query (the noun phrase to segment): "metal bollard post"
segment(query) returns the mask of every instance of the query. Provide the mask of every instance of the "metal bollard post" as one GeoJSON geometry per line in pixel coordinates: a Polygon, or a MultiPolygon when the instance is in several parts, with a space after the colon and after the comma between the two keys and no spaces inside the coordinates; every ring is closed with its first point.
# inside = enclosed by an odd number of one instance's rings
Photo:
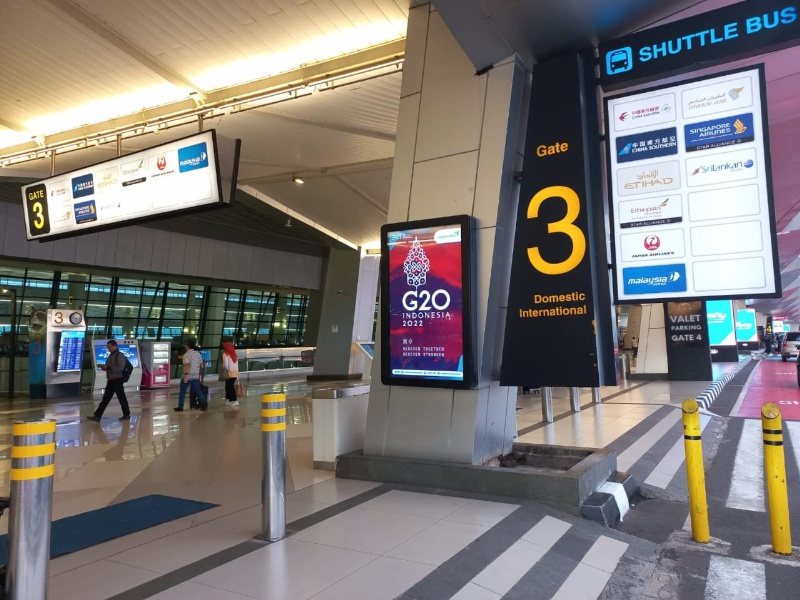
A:
{"type": "Polygon", "coordinates": [[[703,457],[699,405],[695,399],[687,399],[682,403],[684,439],[692,532],[693,540],[700,543],[709,543],[710,537],[703,457]]]}
{"type": "Polygon", "coordinates": [[[261,427],[264,462],[264,476],[262,482],[262,537],[269,541],[277,541],[286,537],[285,500],[286,470],[286,393],[262,395],[261,427]]]}
{"type": "Polygon", "coordinates": [[[574,412],[581,412],[580,399],[580,395],[581,387],[570,387],[569,390],[571,409],[574,412]]]}
{"type": "Polygon", "coordinates": [[[541,389],[542,415],[543,421],[550,423],[554,422],[552,394],[552,387],[542,387],[541,389]]]}
{"type": "Polygon", "coordinates": [[[55,420],[15,422],[12,427],[13,441],[11,453],[9,527],[8,542],[9,551],[6,578],[6,592],[8,600],[45,600],[47,595],[54,472],[56,425],[55,420]]]}
{"type": "Polygon", "coordinates": [[[595,387],[593,388],[592,389],[592,402],[595,404],[600,404],[602,403],[602,399],[601,390],[599,387],[595,387]]]}
{"type": "Polygon", "coordinates": [[[764,450],[765,476],[768,491],[769,511],[773,552],[780,555],[791,555],[792,551],[789,505],[788,500],[781,414],[778,406],[773,403],[766,403],[761,407],[764,450]]]}

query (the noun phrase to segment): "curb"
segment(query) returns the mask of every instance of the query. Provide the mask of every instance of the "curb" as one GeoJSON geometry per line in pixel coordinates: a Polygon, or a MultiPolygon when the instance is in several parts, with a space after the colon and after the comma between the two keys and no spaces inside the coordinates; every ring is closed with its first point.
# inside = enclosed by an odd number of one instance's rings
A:
{"type": "Polygon", "coordinates": [[[616,528],[630,509],[631,502],[639,488],[629,473],[616,472],[598,490],[591,494],[581,506],[580,513],[583,518],[599,523],[607,527],[616,528]]]}
{"type": "Polygon", "coordinates": [[[699,395],[696,399],[701,408],[707,410],[731,379],[737,375],[747,364],[753,360],[752,356],[748,356],[747,358],[739,363],[737,367],[727,373],[718,380],[712,383],[704,392],[699,395]]]}

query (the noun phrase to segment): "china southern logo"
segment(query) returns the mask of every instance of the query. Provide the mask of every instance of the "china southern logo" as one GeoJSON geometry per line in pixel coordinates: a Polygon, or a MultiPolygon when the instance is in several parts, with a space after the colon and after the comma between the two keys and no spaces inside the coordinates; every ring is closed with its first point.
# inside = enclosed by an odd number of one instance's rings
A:
{"type": "Polygon", "coordinates": [[[430,261],[416,237],[404,262],[404,273],[406,274],[407,284],[411,287],[418,288],[425,285],[427,281],[427,275],[430,270],[430,261]]]}
{"type": "Polygon", "coordinates": [[[94,193],[94,184],[93,173],[88,174],[72,178],[72,186],[73,198],[78,198],[91,195],[94,193]]]}
{"type": "Polygon", "coordinates": [[[683,292],[687,291],[686,274],[686,268],[684,264],[670,264],[644,267],[633,267],[623,269],[623,286],[625,295],[634,295],[666,293],[683,292]]]}
{"type": "Polygon", "coordinates": [[[703,174],[719,172],[736,172],[752,168],[755,164],[753,160],[748,159],[744,161],[727,162],[715,164],[705,165],[696,168],[691,175],[694,176],[699,174],[703,174]]]}
{"type": "Polygon", "coordinates": [[[204,168],[209,166],[207,147],[206,141],[179,149],[178,152],[179,172],[181,173],[198,169],[204,168]]]}
{"type": "Polygon", "coordinates": [[[608,75],[614,75],[626,72],[632,70],[633,66],[633,52],[631,47],[625,47],[608,53],[606,57],[606,71],[608,75]]]}
{"type": "Polygon", "coordinates": [[[678,154],[678,147],[677,128],[670,128],[618,137],[616,143],[618,156],[617,163],[623,163],[678,154]]]}

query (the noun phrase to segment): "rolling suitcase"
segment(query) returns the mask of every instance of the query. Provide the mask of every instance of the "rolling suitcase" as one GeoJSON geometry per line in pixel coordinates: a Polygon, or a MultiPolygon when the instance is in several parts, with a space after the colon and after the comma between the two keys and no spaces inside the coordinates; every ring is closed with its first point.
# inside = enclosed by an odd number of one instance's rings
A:
{"type": "MultiPolygon", "coordinates": [[[[194,391],[190,389],[190,409],[199,409],[200,405],[197,396],[194,391]]],[[[201,385],[201,388],[206,397],[207,401],[210,399],[208,386],[204,385],[201,385]]]]}

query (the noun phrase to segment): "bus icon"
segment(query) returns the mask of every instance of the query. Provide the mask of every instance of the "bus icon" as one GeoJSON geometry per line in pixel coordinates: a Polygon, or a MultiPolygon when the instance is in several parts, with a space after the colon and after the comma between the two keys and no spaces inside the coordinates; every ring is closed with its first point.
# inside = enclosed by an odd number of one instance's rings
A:
{"type": "Polygon", "coordinates": [[[607,75],[613,75],[630,71],[633,67],[633,55],[631,47],[620,48],[607,54],[607,75]]]}

